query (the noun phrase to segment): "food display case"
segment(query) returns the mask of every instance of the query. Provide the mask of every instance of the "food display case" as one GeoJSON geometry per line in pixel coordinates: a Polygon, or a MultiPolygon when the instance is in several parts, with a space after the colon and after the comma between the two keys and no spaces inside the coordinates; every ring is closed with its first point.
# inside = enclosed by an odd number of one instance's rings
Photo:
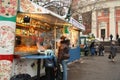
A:
{"type": "Polygon", "coordinates": [[[18,13],[17,17],[16,26],[16,31],[15,46],[15,54],[20,55],[32,54],[36,54],[38,51],[39,49],[40,51],[39,45],[43,44],[42,45],[45,49],[47,45],[51,45],[53,49],[54,47],[54,33],[53,33],[54,31],[50,25],[47,24],[49,23],[43,23],[40,21],[30,17],[28,13],[28,15],[23,13],[18,13]]]}
{"type": "MultiPolygon", "coordinates": [[[[13,66],[15,67],[14,68],[13,74],[27,73],[31,75],[33,77],[37,75],[39,76],[40,74],[43,75],[45,74],[43,65],[43,58],[41,59],[42,56],[38,56],[40,55],[40,52],[39,51],[45,50],[47,45],[51,45],[53,49],[54,47],[54,30],[52,26],[47,23],[43,22],[39,20],[34,17],[29,16],[33,13],[18,13],[17,15],[16,22],[15,39],[15,43],[14,54],[16,57],[14,61],[14,64],[17,64],[13,66]],[[31,56],[32,54],[32,58],[30,59],[27,58],[23,59],[21,58],[27,56],[31,56]],[[20,56],[20,60],[18,57],[16,56],[20,56]],[[38,57],[39,57],[41,58],[39,60],[38,57]],[[36,55],[37,57],[36,59],[35,57],[36,55]],[[40,66],[41,64],[41,68],[40,66]]],[[[44,55],[43,57],[45,57],[44,55]]]]}

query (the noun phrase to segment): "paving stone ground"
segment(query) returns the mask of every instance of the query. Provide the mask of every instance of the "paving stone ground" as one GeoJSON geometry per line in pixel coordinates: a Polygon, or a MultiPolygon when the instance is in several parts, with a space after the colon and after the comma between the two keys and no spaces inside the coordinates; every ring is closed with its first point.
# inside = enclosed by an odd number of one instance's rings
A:
{"type": "Polygon", "coordinates": [[[69,70],[68,71],[68,80],[120,80],[120,53],[118,53],[115,59],[115,62],[110,61],[108,58],[108,53],[104,53],[106,54],[103,56],[93,56],[81,57],[81,59],[70,64],[67,66],[71,69],[69,70]]]}

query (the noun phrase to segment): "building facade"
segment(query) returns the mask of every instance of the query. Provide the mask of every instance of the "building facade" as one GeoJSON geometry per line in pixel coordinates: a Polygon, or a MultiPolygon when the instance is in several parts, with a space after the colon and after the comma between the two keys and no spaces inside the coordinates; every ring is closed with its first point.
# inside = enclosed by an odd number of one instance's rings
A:
{"type": "MultiPolygon", "coordinates": [[[[92,11],[91,16],[92,14],[91,21],[91,33],[95,35],[95,37],[99,39],[100,40],[102,40],[103,35],[104,36],[106,41],[107,41],[111,38],[109,37],[111,33],[113,36],[114,41],[116,38],[116,34],[119,34],[120,36],[120,0],[100,0],[102,1],[98,2],[88,5],[83,9],[83,13],[85,13],[91,11],[92,11]]],[[[87,30],[87,25],[86,28],[87,30]]]]}

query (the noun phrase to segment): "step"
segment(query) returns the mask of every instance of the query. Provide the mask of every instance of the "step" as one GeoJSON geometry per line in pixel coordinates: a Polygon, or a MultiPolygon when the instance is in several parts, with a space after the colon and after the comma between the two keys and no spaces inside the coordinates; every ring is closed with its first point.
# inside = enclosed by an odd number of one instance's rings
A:
{"type": "MultiPolygon", "coordinates": [[[[110,46],[111,44],[111,42],[109,41],[105,41],[103,42],[104,41],[99,42],[105,46],[110,46]]],[[[116,46],[119,46],[118,42],[116,40],[115,42],[116,46]]]]}
{"type": "MultiPolygon", "coordinates": [[[[106,52],[110,52],[110,46],[104,46],[106,52]]],[[[120,46],[116,46],[117,48],[117,52],[120,53],[120,46]]]]}

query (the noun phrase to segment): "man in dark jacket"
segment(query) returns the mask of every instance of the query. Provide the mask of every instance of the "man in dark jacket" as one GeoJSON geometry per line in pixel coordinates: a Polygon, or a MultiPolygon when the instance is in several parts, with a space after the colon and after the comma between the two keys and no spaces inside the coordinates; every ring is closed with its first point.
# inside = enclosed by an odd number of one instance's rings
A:
{"type": "Polygon", "coordinates": [[[112,33],[110,36],[110,40],[112,41],[113,37],[112,33]]]}
{"type": "Polygon", "coordinates": [[[119,36],[118,32],[116,35],[116,40],[118,40],[119,36]]]}
{"type": "Polygon", "coordinates": [[[99,56],[104,56],[104,48],[103,44],[100,44],[99,47],[99,56]]]}
{"type": "Polygon", "coordinates": [[[91,55],[92,57],[95,53],[95,42],[92,42],[90,45],[90,49],[91,55]]]}
{"type": "Polygon", "coordinates": [[[117,49],[115,43],[116,42],[112,42],[110,48],[110,52],[112,61],[114,61],[115,55],[116,57],[117,49]]]}
{"type": "Polygon", "coordinates": [[[120,47],[120,38],[118,38],[118,43],[120,47]]]}

